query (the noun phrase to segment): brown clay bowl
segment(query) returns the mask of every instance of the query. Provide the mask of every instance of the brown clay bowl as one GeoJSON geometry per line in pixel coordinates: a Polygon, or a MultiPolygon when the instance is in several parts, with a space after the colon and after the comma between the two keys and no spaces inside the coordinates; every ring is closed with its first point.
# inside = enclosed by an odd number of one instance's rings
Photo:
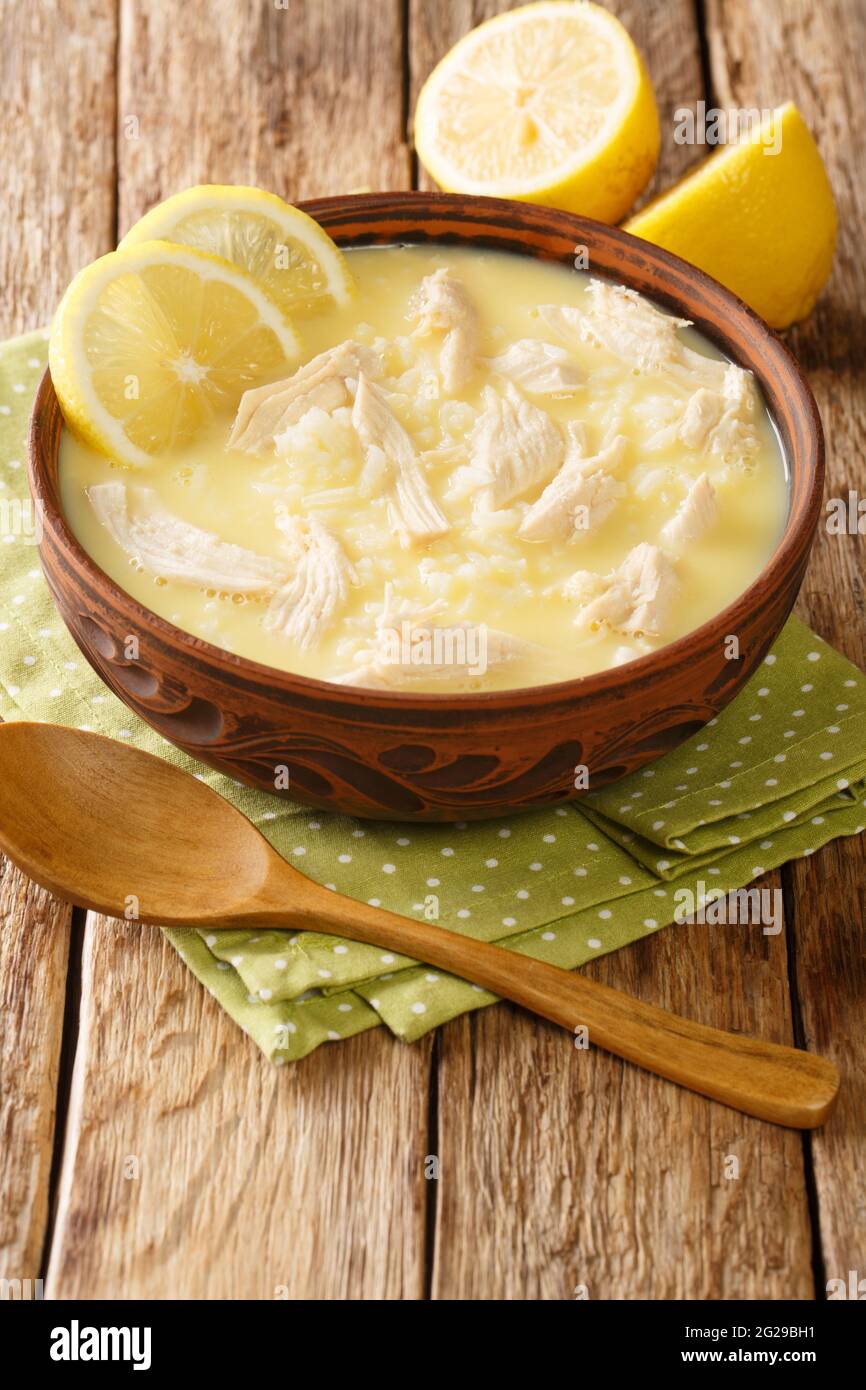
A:
{"type": "Polygon", "coordinates": [[[823,476],[823,437],[814,399],[793,358],[772,331],[741,302],[705,275],[677,258],[614,228],[555,210],[493,199],[422,193],[381,193],[328,198],[301,205],[343,245],[429,240],[482,245],[572,264],[576,247],[587,246],[591,271],[635,288],[688,319],[759,380],[783,443],[790,472],[790,511],[781,541],[763,572],[735,602],[702,626],[649,656],[596,675],[533,688],[475,694],[383,693],[335,685],[270,668],[210,646],[150,612],[108,578],[78,544],[61,511],[57,472],[61,414],[48,372],[41,381],[32,416],[29,464],[31,490],[43,509],[42,566],[59,610],[85,657],[123,702],[173,743],[221,771],[273,793],[277,768],[288,768],[290,799],[363,817],[436,821],[483,818],[569,800],[576,795],[574,769],[584,763],[592,790],[638,768],[692,736],[739,692],[779,632],[797,596],[819,516],[823,476]],[[740,660],[727,659],[724,640],[733,633],[739,640],[740,660]],[[138,638],[140,659],[127,661],[123,650],[130,634],[138,638]]]}

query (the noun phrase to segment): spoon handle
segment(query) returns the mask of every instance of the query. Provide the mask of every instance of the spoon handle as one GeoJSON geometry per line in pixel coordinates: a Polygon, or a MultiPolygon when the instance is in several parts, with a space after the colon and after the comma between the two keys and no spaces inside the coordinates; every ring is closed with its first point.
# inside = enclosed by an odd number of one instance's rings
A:
{"type": "Polygon", "coordinates": [[[795,1128],[813,1128],[823,1123],[831,1112],[839,1087],[839,1073],[830,1061],[814,1054],[701,1025],[574,973],[500,947],[450,932],[436,925],[398,916],[310,884],[311,894],[302,905],[293,891],[292,925],[336,933],[439,967],[508,999],[574,1033],[576,1047],[588,1042],[694,1091],[756,1117],[795,1128]]]}

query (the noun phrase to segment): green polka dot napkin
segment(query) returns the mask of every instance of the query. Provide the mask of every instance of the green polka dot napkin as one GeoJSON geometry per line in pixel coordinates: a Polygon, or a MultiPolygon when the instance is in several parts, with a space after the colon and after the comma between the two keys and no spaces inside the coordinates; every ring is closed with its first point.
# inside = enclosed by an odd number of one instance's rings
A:
{"type": "MultiPolygon", "coordinates": [[[[312,878],[338,891],[412,917],[437,911],[442,926],[569,968],[650,934],[711,897],[740,887],[787,860],[810,853],[836,836],[860,833],[866,820],[866,677],[793,618],[751,683],[725,712],[674,753],[577,804],[482,824],[426,826],[359,821],[317,813],[255,791],[193,762],[127,711],[85,663],[54,609],[40,570],[26,503],[25,439],[30,402],[47,353],[44,333],[13,340],[0,350],[0,717],[52,720],[130,741],[191,771],[242,810],[280,853],[312,878]]],[[[413,1040],[442,1022],[494,1000],[479,988],[374,948],[314,933],[275,931],[206,934],[189,928],[166,933],[190,969],[275,1063],[302,1057],[326,1040],[338,1040],[382,1023],[403,1040],[413,1040]]]]}

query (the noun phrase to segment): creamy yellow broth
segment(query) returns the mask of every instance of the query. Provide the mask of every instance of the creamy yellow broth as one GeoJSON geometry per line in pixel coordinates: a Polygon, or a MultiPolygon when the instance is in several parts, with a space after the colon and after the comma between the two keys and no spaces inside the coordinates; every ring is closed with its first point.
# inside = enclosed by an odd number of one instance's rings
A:
{"type": "MultiPolygon", "coordinates": [[[[424,276],[446,266],[464,283],[480,316],[479,358],[494,357],[522,338],[558,341],[539,318],[538,305],[585,306],[588,276],[578,271],[505,253],[440,247],[358,248],[347,253],[358,291],[350,305],[299,323],[306,359],[349,338],[378,350],[383,359],[394,412],[412,435],[431,492],[449,521],[450,532],[426,544],[401,545],[384,490],[366,499],[358,490],[365,459],[346,408],[294,425],[290,453],[252,455],[225,448],[232,419],[217,419],[194,446],[137,471],[120,468],[63,431],[59,474],[65,512],[79,541],[103,570],[140,602],[180,627],[222,648],[276,667],[323,679],[341,678],[364,662],[387,587],[403,613],[425,612],[436,600],[435,625],[484,625],[532,644],[514,660],[456,682],[468,689],[516,687],[579,676],[622,663],[681,636],[711,617],[741,593],[763,568],[780,537],[788,505],[785,465],[775,432],[760,396],[753,424],[761,445],[748,465],[720,461],[658,434],[687,397],[652,373],[639,374],[594,342],[569,343],[567,351],[585,378],[571,394],[527,397],[561,425],[582,421],[593,454],[613,427],[627,439],[626,457],[618,471],[627,488],[608,518],[566,541],[530,543],[515,534],[527,499],[479,521],[471,493],[455,499],[451,477],[464,459],[485,384],[503,385],[482,363],[456,398],[444,395],[439,368],[440,337],[413,337],[407,309],[424,276]],[[268,599],[202,590],[146,573],[105,531],[84,493],[93,484],[117,480],[151,489],[167,512],[262,556],[284,557],[284,540],[274,523],[275,505],[299,516],[316,516],[339,538],[359,578],[320,639],[307,651],[263,624],[268,599]],[[575,625],[576,607],[560,588],[577,570],[606,575],[642,540],[654,543],[682,501],[688,484],[704,472],[712,479],[718,512],[715,523],[676,557],[677,593],[662,633],[625,635],[602,622],[586,632],[575,625]]],[[[718,352],[691,328],[679,334],[693,348],[716,359],[718,352]]],[[[411,689],[442,689],[441,673],[418,671],[411,689]]]]}

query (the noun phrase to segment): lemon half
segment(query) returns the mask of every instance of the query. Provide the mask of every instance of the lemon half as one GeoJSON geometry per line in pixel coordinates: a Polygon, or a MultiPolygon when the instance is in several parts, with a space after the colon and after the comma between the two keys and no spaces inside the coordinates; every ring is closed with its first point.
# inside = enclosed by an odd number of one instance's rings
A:
{"type": "Polygon", "coordinates": [[[794,103],[788,103],[767,116],[754,138],[720,149],[672,188],[655,199],[625,224],[625,230],[665,248],[706,271],[750,305],[774,328],[781,329],[808,315],[830,273],[837,234],[837,218],[831,186],[817,146],[794,103]]]}
{"type": "Polygon", "coordinates": [[[584,0],[546,0],[496,16],[461,39],[432,72],[419,95],[415,118],[415,143],[420,160],[437,183],[446,190],[506,197],[548,205],[611,222],[619,220],[635,202],[653,174],[659,150],[659,124],[653,89],[637,50],[621,23],[605,10],[584,0]]]}
{"type": "Polygon", "coordinates": [[[155,240],[114,252],[85,267],[70,284],[55,315],[49,346],[49,367],[65,420],[78,435],[101,452],[134,467],[192,441],[201,426],[220,412],[234,409],[245,389],[292,370],[300,357],[300,339],[277,307],[251,279],[220,258],[155,240]]]}
{"type": "Polygon", "coordinates": [[[325,231],[313,219],[275,195],[250,186],[200,185],[184,190],[154,207],[129,230],[119,245],[121,249],[155,239],[185,245],[226,259],[247,273],[290,318],[347,302],[355,285],[343,255],[325,231]]]}

